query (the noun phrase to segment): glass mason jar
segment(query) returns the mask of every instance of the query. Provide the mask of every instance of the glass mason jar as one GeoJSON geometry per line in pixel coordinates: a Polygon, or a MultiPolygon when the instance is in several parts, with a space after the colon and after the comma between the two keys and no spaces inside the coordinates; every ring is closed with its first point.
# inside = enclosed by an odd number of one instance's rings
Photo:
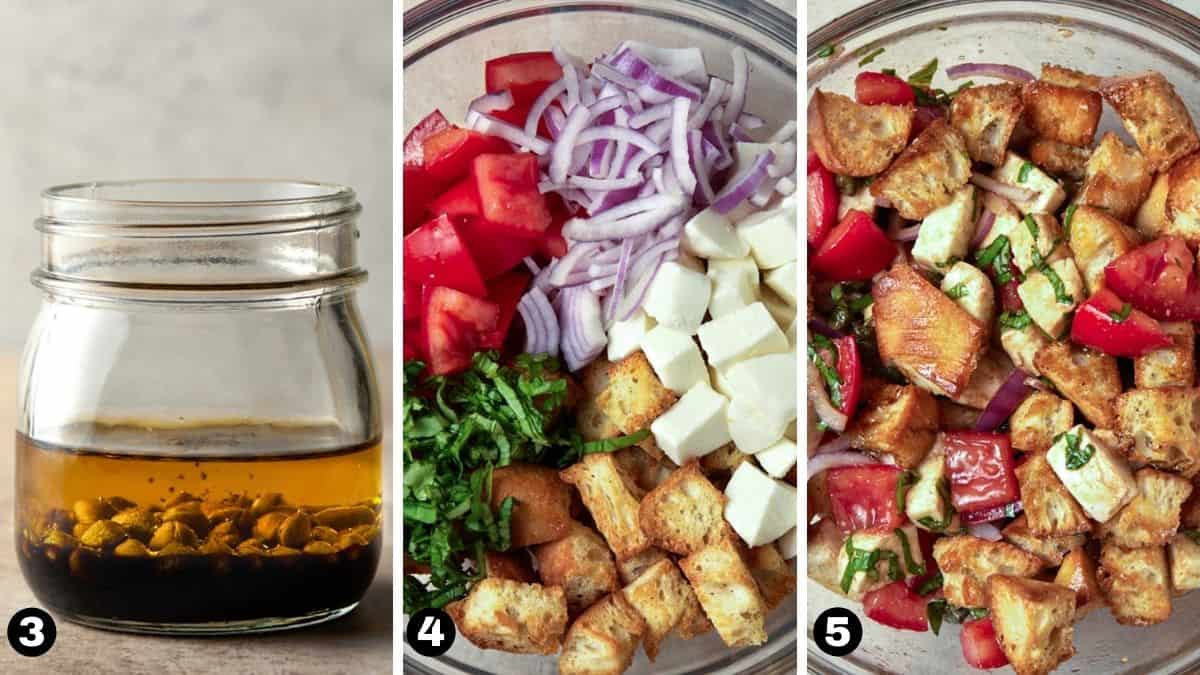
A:
{"type": "Polygon", "coordinates": [[[350,188],[307,182],[204,180],[87,183],[50,188],[43,195],[41,266],[32,276],[44,299],[22,358],[16,450],[16,532],[19,564],[38,599],[65,619],[110,629],[160,633],[220,633],[280,629],[332,619],[353,610],[375,574],[381,551],[381,427],[376,380],[353,290],[367,275],[356,264],[358,202],[350,188]]]}

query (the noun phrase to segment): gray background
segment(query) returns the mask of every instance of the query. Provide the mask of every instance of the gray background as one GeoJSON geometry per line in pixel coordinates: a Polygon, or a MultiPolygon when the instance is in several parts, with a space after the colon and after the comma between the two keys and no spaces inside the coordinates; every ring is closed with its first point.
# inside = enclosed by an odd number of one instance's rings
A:
{"type": "MultiPolygon", "coordinates": [[[[854,9],[866,4],[870,0],[828,0],[824,1],[808,0],[807,5],[807,19],[808,23],[807,32],[815,30],[831,20],[854,9]]],[[[1167,3],[1194,13],[1200,11],[1200,0],[1168,0],[1167,3]]]]}
{"type": "Polygon", "coordinates": [[[39,239],[31,223],[40,211],[39,192],[48,185],[82,180],[206,176],[309,178],[354,186],[364,207],[359,253],[372,279],[359,291],[369,336],[379,352],[391,346],[391,139],[391,1],[355,0],[340,3],[311,0],[255,0],[246,3],[217,0],[155,1],[0,0],[0,255],[0,350],[19,349],[40,300],[27,278],[39,259],[39,239]]]}

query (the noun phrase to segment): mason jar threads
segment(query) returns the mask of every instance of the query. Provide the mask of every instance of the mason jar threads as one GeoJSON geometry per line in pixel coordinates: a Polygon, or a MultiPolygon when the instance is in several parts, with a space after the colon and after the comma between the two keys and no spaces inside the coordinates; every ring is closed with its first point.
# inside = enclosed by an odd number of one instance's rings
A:
{"type": "Polygon", "coordinates": [[[43,194],[43,258],[32,279],[44,296],[22,358],[16,450],[16,533],[19,565],[40,602],[69,620],[111,629],[158,633],[236,633],[308,625],[352,611],[374,576],[382,548],[382,451],[377,383],[353,291],[367,276],[356,264],[356,222],[360,208],[351,189],[318,183],[205,180],[88,183],[51,188],[43,194]]]}

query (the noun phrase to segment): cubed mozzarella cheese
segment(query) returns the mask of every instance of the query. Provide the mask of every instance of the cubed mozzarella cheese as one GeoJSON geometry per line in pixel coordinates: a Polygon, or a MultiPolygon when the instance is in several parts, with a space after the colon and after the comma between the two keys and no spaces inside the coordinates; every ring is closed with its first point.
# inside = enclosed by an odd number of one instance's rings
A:
{"type": "Polygon", "coordinates": [[[678,394],[688,391],[698,383],[709,384],[708,371],[700,351],[694,340],[687,334],[667,326],[659,325],[651,329],[641,341],[641,348],[655,373],[664,386],[678,394]]]}
{"type": "Polygon", "coordinates": [[[942,280],[941,289],[972,316],[982,323],[985,328],[990,327],[995,317],[995,299],[993,284],[982,271],[968,263],[959,261],[951,267],[942,280]]]}
{"type": "Polygon", "coordinates": [[[705,261],[691,254],[686,251],[680,250],[678,256],[674,262],[679,265],[687,269],[700,274],[704,274],[706,270],[706,266],[705,261]]]}
{"type": "Polygon", "coordinates": [[[777,540],[776,544],[781,556],[785,560],[792,560],[798,556],[798,528],[793,528],[777,540]]]}
{"type": "Polygon", "coordinates": [[[776,322],[781,328],[787,326],[797,319],[797,308],[779,297],[771,288],[767,287],[762,289],[759,298],[776,322]]]}
{"type": "Polygon", "coordinates": [[[838,221],[840,222],[850,210],[855,210],[860,211],[874,218],[876,207],[876,197],[870,192],[869,185],[866,185],[852,195],[840,195],[838,206],[838,221]]]}
{"type": "Polygon", "coordinates": [[[708,262],[707,274],[712,283],[712,294],[710,299],[709,312],[713,318],[717,318],[755,302],[759,299],[759,289],[760,277],[757,265],[752,258],[745,257],[731,260],[712,260],[708,262]]]}
{"type": "MultiPolygon", "coordinates": [[[[857,531],[850,534],[848,538],[848,545],[855,549],[867,551],[892,551],[901,562],[901,568],[907,577],[909,571],[904,564],[904,547],[897,532],[881,532],[857,531]]],[[[891,583],[889,576],[889,561],[882,558],[876,566],[876,576],[873,580],[866,571],[858,571],[853,574],[847,596],[853,599],[860,599],[868,592],[891,583]]],[[[917,539],[917,529],[909,522],[897,529],[907,539],[909,552],[917,566],[924,562],[917,539]]],[[[839,550],[837,565],[837,577],[839,581],[843,578],[850,561],[850,557],[846,550],[846,545],[839,550]]]]}
{"type": "Polygon", "coordinates": [[[1037,213],[1055,213],[1066,199],[1066,193],[1061,185],[1035,165],[1030,164],[1025,180],[1019,181],[1022,168],[1028,160],[1009,151],[1006,155],[1004,163],[993,172],[992,178],[1021,188],[1035,191],[1034,198],[1027,200],[1014,200],[1013,202],[1022,214],[1037,213]]]}
{"type": "Polygon", "coordinates": [[[969,184],[956,191],[951,202],[935,210],[926,216],[922,223],[912,250],[913,259],[929,268],[940,268],[952,260],[962,259],[967,255],[975,228],[975,187],[969,184]]]}
{"type": "Polygon", "coordinates": [[[1060,480],[1090,518],[1102,523],[1107,521],[1138,494],[1137,483],[1123,455],[1117,450],[1110,447],[1082,425],[1077,425],[1068,432],[1060,436],[1047,452],[1046,459],[1060,480]],[[1074,446],[1084,455],[1091,449],[1092,455],[1083,465],[1073,469],[1067,467],[1068,450],[1074,446]]]}
{"type": "Polygon", "coordinates": [[[788,340],[763,303],[757,302],[703,324],[698,328],[698,338],[711,366],[723,368],[735,362],[761,355],[788,351],[788,340]]]}
{"type": "Polygon", "coordinates": [[[796,230],[797,213],[794,209],[782,208],[753,214],[737,224],[737,233],[748,246],[759,268],[764,269],[774,269],[797,259],[798,245],[796,230]]]}
{"type": "Polygon", "coordinates": [[[710,208],[701,211],[691,218],[685,226],[682,240],[685,251],[700,258],[713,259],[737,259],[749,255],[749,247],[737,234],[730,220],[724,215],[710,208]]]}
{"type": "Polygon", "coordinates": [[[690,269],[676,262],[667,262],[660,267],[650,285],[642,306],[645,312],[656,320],[658,324],[679,330],[689,335],[695,334],[707,310],[711,292],[711,282],[705,275],[690,269]]]}
{"type": "Polygon", "coordinates": [[[720,393],[728,398],[733,398],[733,389],[726,380],[724,372],[714,367],[709,366],[710,383],[713,388],[720,393]]]}
{"type": "Polygon", "coordinates": [[[1052,341],[1041,328],[1034,324],[1030,324],[1027,328],[1019,329],[1000,327],[1000,341],[1004,350],[1016,366],[1036,376],[1041,375],[1034,363],[1035,356],[1041,349],[1052,341]]]}
{"type": "Polygon", "coordinates": [[[643,340],[650,330],[656,325],[655,321],[639,309],[632,317],[626,320],[614,322],[608,332],[607,357],[609,361],[617,361],[625,358],[640,349],[643,340]]]}
{"type": "Polygon", "coordinates": [[[745,399],[736,397],[731,400],[726,412],[730,436],[736,448],[742,453],[753,454],[764,450],[780,440],[785,432],[789,422],[776,413],[759,409],[745,399]]]}
{"type": "Polygon", "coordinates": [[[919,522],[924,517],[940,523],[951,505],[945,503],[940,486],[947,478],[947,473],[944,450],[940,437],[916,470],[918,480],[909,488],[905,502],[905,512],[910,521],[925,529],[919,522]]]}
{"type": "Polygon", "coordinates": [[[755,459],[765,472],[773,478],[780,479],[784,478],[787,474],[798,461],[798,447],[794,441],[784,438],[755,454],[755,459]]]}
{"type": "Polygon", "coordinates": [[[785,302],[793,308],[797,306],[797,284],[798,268],[795,260],[764,274],[764,283],[780,297],[785,302]]]}
{"type": "Polygon", "coordinates": [[[1068,248],[1062,241],[1061,230],[1055,217],[1050,214],[1029,214],[1021,219],[1019,224],[1010,229],[1008,235],[1012,252],[1012,257],[1019,270],[1027,270],[1037,263],[1035,252],[1045,261],[1055,260],[1066,255],[1068,248]]]}
{"type": "Polygon", "coordinates": [[[703,456],[731,441],[726,420],[727,399],[713,390],[705,383],[701,382],[691,388],[665,413],[652,422],[651,431],[659,448],[677,465],[682,465],[691,459],[703,456]]]}
{"type": "Polygon", "coordinates": [[[774,419],[781,419],[787,422],[797,417],[797,360],[794,351],[757,357],[736,363],[725,372],[725,382],[736,398],[744,398],[746,402],[774,419]]]}
{"type": "Polygon", "coordinates": [[[796,348],[798,331],[797,320],[793,319],[785,333],[785,337],[787,337],[790,349],[795,350],[796,348]]]}
{"type": "Polygon", "coordinates": [[[1064,258],[1047,265],[1062,282],[1062,295],[1055,287],[1050,277],[1039,270],[1030,270],[1025,281],[1018,286],[1018,294],[1028,314],[1041,329],[1051,336],[1062,336],[1069,326],[1070,314],[1084,297],[1083,282],[1072,259],[1064,258]]]}
{"type": "Polygon", "coordinates": [[[743,462],[734,472],[725,489],[727,500],[724,514],[727,521],[748,546],[753,547],[773,542],[797,524],[798,494],[796,488],[771,478],[750,462],[743,462]]]}

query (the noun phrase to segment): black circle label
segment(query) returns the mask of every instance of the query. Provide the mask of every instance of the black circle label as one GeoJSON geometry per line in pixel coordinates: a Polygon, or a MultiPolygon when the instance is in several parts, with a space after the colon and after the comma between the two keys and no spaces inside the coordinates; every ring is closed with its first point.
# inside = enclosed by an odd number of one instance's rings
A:
{"type": "Polygon", "coordinates": [[[427,657],[437,657],[446,653],[454,643],[456,635],[456,628],[451,618],[444,611],[437,609],[422,609],[410,616],[406,629],[406,637],[409,644],[420,654],[427,657]]]}
{"type": "Polygon", "coordinates": [[[843,657],[853,652],[860,645],[863,635],[863,627],[861,621],[853,611],[842,607],[833,607],[822,612],[817,618],[814,624],[813,633],[814,639],[818,647],[827,654],[837,657],[843,657]]]}
{"type": "Polygon", "coordinates": [[[36,608],[24,608],[15,613],[11,618],[7,627],[7,634],[8,640],[13,649],[23,656],[32,657],[40,656],[48,652],[55,642],[57,633],[56,625],[52,617],[42,609],[36,608]]]}

